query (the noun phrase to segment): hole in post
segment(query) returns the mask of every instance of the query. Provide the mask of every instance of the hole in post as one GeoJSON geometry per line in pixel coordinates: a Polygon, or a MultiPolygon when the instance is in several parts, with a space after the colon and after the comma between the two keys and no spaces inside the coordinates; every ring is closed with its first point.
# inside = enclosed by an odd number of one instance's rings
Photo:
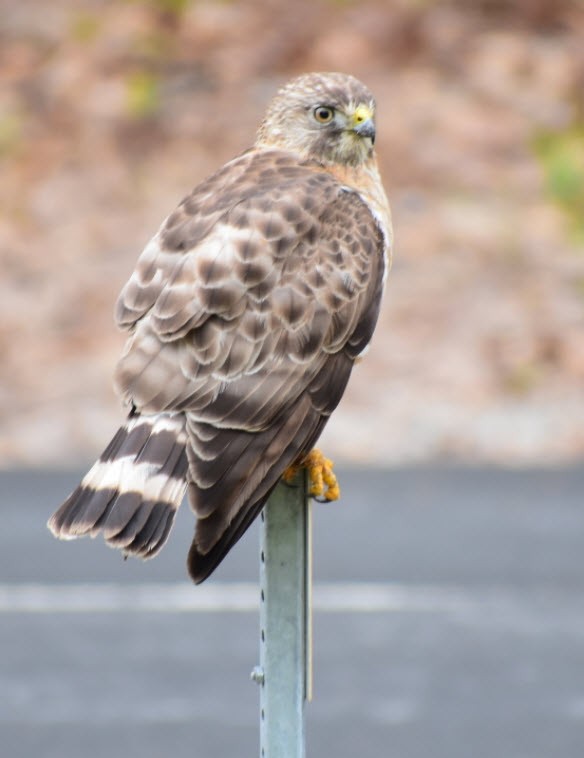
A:
{"type": "Polygon", "coordinates": [[[261,631],[261,641],[264,642],[265,642],[265,633],[263,629],[261,631]]]}
{"type": "Polygon", "coordinates": [[[264,602],[265,598],[264,591],[262,588],[261,593],[261,601],[264,602]]]}
{"type": "MultiPolygon", "coordinates": [[[[262,708],[261,713],[261,720],[264,720],[265,718],[264,708],[263,710],[262,708]]],[[[262,752],[263,754],[263,750],[262,748],[262,752]]]]}
{"type": "Polygon", "coordinates": [[[265,563],[265,560],[264,551],[261,551],[261,562],[264,563],[265,563]]]}

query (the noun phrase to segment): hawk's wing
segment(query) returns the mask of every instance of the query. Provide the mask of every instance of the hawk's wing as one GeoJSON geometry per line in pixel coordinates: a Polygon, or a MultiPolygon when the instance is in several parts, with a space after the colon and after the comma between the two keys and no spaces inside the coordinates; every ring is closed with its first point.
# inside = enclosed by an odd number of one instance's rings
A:
{"type": "Polygon", "coordinates": [[[190,558],[193,577],[202,581],[249,525],[286,468],[311,448],[343,394],[354,360],[369,341],[377,318],[383,278],[384,237],[363,200],[316,166],[299,165],[294,155],[268,149],[248,153],[228,164],[187,197],[143,253],[117,304],[117,322],[133,331],[115,377],[120,391],[143,413],[185,411],[187,418],[190,502],[199,519],[190,558]]]}

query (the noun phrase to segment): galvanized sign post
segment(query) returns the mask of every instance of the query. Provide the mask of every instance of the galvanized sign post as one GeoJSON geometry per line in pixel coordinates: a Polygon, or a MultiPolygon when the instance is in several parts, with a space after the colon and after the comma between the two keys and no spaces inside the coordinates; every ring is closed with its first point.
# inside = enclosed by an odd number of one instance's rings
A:
{"type": "Polygon", "coordinates": [[[307,496],[305,471],[301,470],[291,485],[279,484],[266,505],[262,514],[260,545],[260,664],[252,673],[252,677],[260,686],[260,758],[305,758],[305,735],[304,702],[311,699],[312,682],[311,541],[311,521],[310,502],[307,496]]]}

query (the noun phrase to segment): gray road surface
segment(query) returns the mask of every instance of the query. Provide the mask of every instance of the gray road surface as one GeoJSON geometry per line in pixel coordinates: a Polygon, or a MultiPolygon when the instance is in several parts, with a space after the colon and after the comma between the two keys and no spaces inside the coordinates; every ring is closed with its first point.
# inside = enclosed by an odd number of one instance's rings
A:
{"type": "MultiPolygon", "coordinates": [[[[547,471],[514,471],[428,468],[391,471],[344,470],[342,503],[315,507],[315,700],[308,708],[308,758],[583,758],[584,742],[584,468],[547,471]]],[[[184,563],[192,530],[191,516],[184,506],[169,544],[158,558],[145,564],[123,560],[99,541],[56,542],[44,528],[45,519],[75,484],[78,474],[45,472],[0,472],[0,721],[0,755],[4,758],[164,758],[245,757],[258,755],[258,693],[248,674],[257,660],[257,615],[252,605],[257,572],[257,531],[252,529],[209,583],[198,589],[187,586],[184,563]],[[197,606],[208,602],[216,609],[208,612],[197,606]]]]}

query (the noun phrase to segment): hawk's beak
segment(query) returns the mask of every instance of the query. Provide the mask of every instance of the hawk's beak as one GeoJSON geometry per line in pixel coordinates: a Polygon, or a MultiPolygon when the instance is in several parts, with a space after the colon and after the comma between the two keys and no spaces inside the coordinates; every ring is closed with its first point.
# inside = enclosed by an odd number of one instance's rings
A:
{"type": "Polygon", "coordinates": [[[361,137],[371,138],[372,144],[375,140],[375,125],[373,119],[373,113],[371,109],[364,105],[360,105],[355,111],[351,120],[352,124],[352,130],[361,137]]]}

